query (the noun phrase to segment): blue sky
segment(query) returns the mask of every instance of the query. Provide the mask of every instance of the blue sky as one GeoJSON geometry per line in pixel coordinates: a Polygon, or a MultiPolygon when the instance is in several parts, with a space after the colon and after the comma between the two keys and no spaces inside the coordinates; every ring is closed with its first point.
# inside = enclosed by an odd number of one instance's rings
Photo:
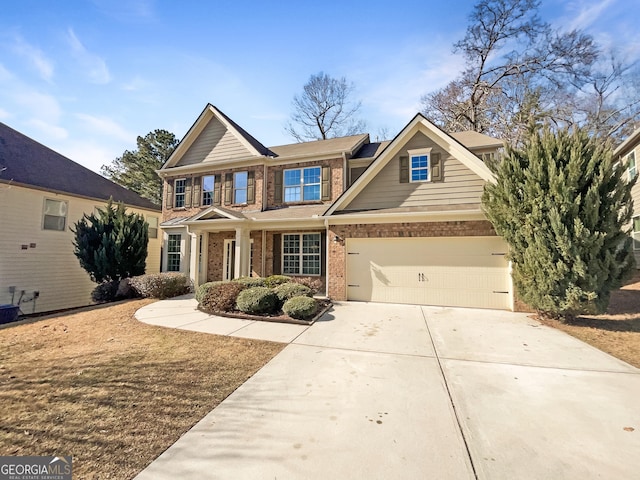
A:
{"type": "MultiPolygon", "coordinates": [[[[0,17],[0,121],[95,171],[129,149],[135,149],[135,138],[159,127],[169,130],[181,139],[208,102],[217,106],[268,147],[294,141],[282,129],[291,111],[291,101],[312,74],[323,71],[334,77],[344,76],[356,85],[355,96],[363,101],[362,114],[373,139],[383,128],[393,137],[420,108],[420,97],[452,80],[462,68],[462,59],[452,54],[452,44],[463,37],[474,1],[328,1],[320,2],[291,1],[115,0],[22,0],[4,3],[0,17]]],[[[640,35],[637,30],[640,0],[543,0],[541,17],[559,28],[582,28],[604,46],[614,48],[629,61],[640,60],[640,35]]]]}

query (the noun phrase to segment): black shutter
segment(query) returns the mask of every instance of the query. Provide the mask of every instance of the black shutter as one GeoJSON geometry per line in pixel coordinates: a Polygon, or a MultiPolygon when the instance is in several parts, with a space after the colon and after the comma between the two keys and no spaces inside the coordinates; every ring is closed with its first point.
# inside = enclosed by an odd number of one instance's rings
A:
{"type": "Polygon", "coordinates": [[[281,238],[281,234],[273,234],[273,274],[277,275],[281,274],[281,255],[282,247],[281,238]]]}
{"type": "Polygon", "coordinates": [[[409,158],[406,156],[400,156],[399,159],[400,170],[399,173],[399,179],[400,183],[409,183],[409,158]]]}
{"type": "Polygon", "coordinates": [[[321,174],[321,200],[326,201],[331,200],[331,170],[329,166],[323,166],[321,174]]]}
{"type": "Polygon", "coordinates": [[[431,157],[431,181],[442,181],[443,177],[443,171],[441,157],[441,153],[433,153],[431,157]]]}
{"type": "Polygon", "coordinates": [[[247,204],[251,204],[255,202],[255,172],[253,171],[248,171],[247,174],[247,204]]]}
{"type": "Polygon", "coordinates": [[[278,204],[283,202],[283,170],[276,170],[274,173],[274,203],[278,204]]]}

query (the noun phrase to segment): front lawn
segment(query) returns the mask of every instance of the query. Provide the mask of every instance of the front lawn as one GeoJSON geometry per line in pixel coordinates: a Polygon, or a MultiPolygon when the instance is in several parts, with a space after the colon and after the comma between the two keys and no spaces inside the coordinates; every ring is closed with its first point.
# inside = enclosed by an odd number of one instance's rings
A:
{"type": "Polygon", "coordinates": [[[131,479],[281,350],[282,344],[212,335],[154,327],[138,322],[133,316],[135,311],[154,300],[136,300],[47,317],[33,323],[0,329],[0,455],[73,455],[74,478],[131,479]]]}

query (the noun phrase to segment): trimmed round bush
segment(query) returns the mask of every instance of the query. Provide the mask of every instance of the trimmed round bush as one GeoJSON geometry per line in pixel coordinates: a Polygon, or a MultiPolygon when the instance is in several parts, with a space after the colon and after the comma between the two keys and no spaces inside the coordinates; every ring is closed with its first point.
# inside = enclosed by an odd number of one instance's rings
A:
{"type": "Polygon", "coordinates": [[[247,288],[238,294],[236,304],[237,309],[245,313],[252,314],[260,314],[273,313],[276,309],[278,305],[278,298],[272,290],[266,287],[255,287],[251,288],[247,288]]]}
{"type": "Polygon", "coordinates": [[[231,311],[235,308],[237,296],[245,289],[244,285],[237,282],[229,281],[222,281],[220,282],[210,282],[209,286],[203,294],[202,299],[199,303],[202,310],[212,313],[221,312],[227,312],[231,311]]]}
{"type": "Polygon", "coordinates": [[[93,290],[91,294],[92,300],[97,303],[102,303],[111,302],[115,301],[119,285],[119,281],[106,281],[97,285],[93,290]]]}
{"type": "Polygon", "coordinates": [[[312,290],[308,287],[304,285],[297,283],[291,282],[289,283],[284,283],[274,288],[274,292],[278,298],[281,304],[282,304],[291,298],[298,296],[305,296],[312,297],[312,290]]]}
{"type": "Polygon", "coordinates": [[[313,316],[317,311],[318,305],[315,299],[305,296],[297,296],[292,298],[291,298],[285,302],[282,308],[283,312],[292,318],[297,319],[307,319],[313,316]]]}
{"type": "Polygon", "coordinates": [[[292,281],[291,277],[284,275],[272,275],[265,278],[264,281],[265,286],[270,287],[268,288],[273,288],[278,286],[292,281]]]}
{"type": "Polygon", "coordinates": [[[135,289],[137,293],[143,297],[149,297],[161,299],[170,298],[191,292],[191,281],[186,275],[175,272],[161,272],[163,273],[149,274],[132,277],[129,284],[135,289]]]}
{"type": "Polygon", "coordinates": [[[265,287],[265,279],[261,277],[241,277],[233,280],[233,282],[239,283],[243,285],[247,288],[258,287],[265,287]]]}
{"type": "Polygon", "coordinates": [[[200,285],[196,288],[195,294],[195,298],[199,304],[200,303],[201,303],[205,295],[212,286],[223,283],[225,283],[221,281],[213,281],[215,282],[210,282],[204,283],[200,285]]]}

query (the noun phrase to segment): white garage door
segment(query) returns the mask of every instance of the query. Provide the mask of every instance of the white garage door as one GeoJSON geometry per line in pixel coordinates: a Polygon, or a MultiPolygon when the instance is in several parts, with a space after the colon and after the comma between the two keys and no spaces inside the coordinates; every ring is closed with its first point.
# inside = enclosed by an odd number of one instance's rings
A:
{"type": "Polygon", "coordinates": [[[511,309],[511,288],[508,270],[508,263],[504,255],[508,249],[506,243],[498,237],[440,237],[430,238],[347,239],[347,299],[352,300],[398,303],[506,309],[511,309]]]}

